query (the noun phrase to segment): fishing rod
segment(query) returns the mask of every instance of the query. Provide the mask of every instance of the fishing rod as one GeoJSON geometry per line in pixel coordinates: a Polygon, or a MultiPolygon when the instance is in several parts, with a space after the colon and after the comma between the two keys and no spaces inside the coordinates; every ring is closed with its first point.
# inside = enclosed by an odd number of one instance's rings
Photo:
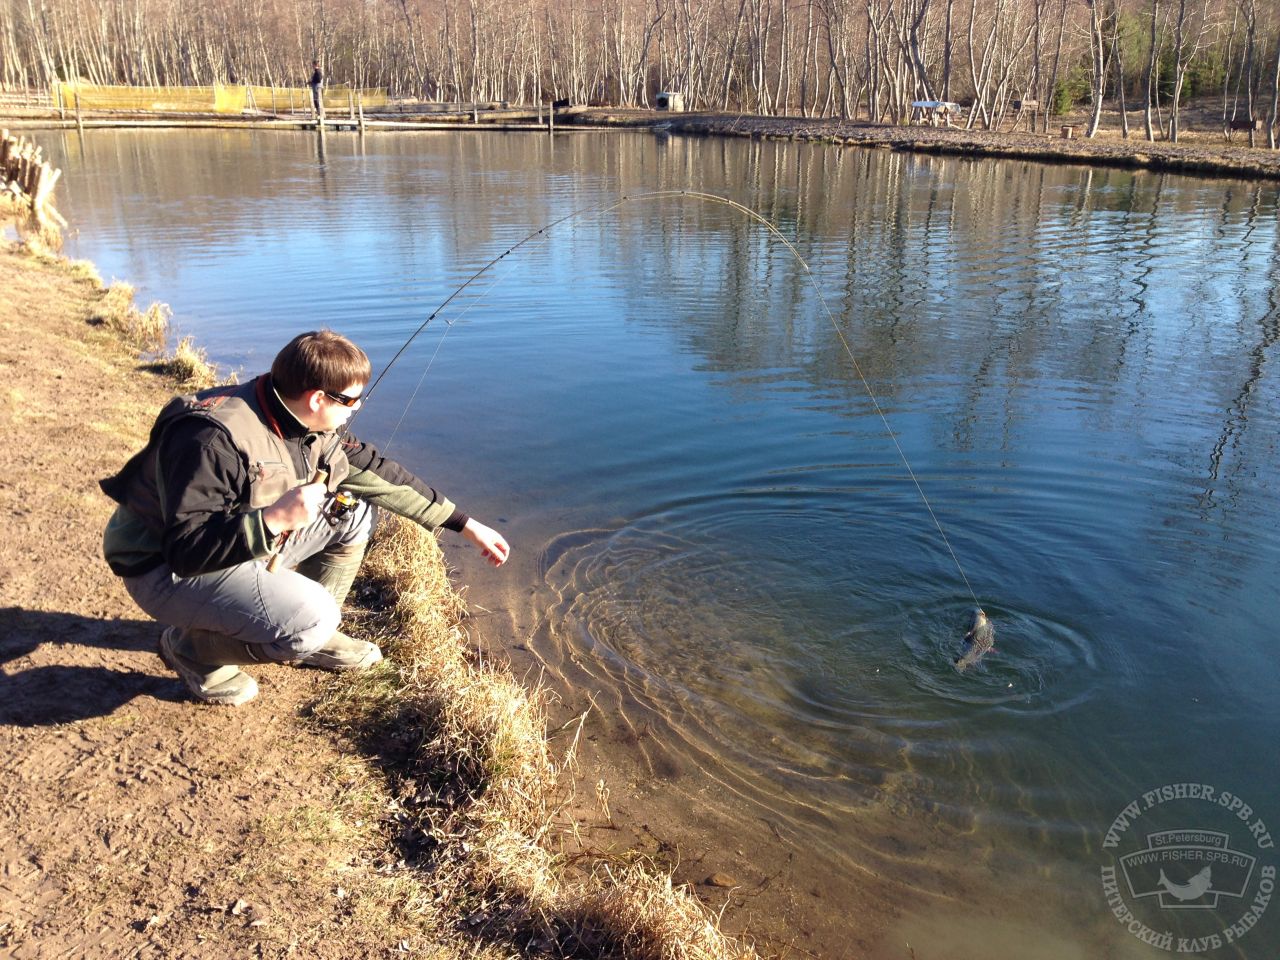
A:
{"type": "MultiPolygon", "coordinates": [[[[456,299],[484,275],[512,254],[566,222],[582,217],[606,214],[628,203],[677,199],[687,199],[723,205],[739,212],[766,228],[772,236],[779,240],[803,269],[810,286],[851,364],[923,503],[975,605],[979,605],[976,595],[953,547],[883,410],[846,337],[825,299],[809,265],[791,240],[783,234],[773,222],[755,210],[731,198],[695,190],[670,189],[622,195],[611,202],[576,209],[534,230],[485,263],[447,296],[406,339],[364,393],[361,405],[337,433],[324,458],[325,463],[349,433],[351,425],[388,373],[432,322],[456,299]]],[[[497,280],[481,293],[486,296],[497,280]]]]}

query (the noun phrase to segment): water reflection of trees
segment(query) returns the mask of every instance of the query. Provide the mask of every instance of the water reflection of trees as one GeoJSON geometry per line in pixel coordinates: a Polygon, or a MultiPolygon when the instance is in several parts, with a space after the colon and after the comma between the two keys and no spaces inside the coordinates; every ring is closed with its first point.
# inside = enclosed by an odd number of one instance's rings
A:
{"type": "MultiPolygon", "coordinates": [[[[1231,513],[1246,486],[1275,467],[1275,424],[1268,414],[1263,435],[1250,441],[1245,431],[1258,430],[1257,397],[1275,393],[1266,367],[1277,337],[1277,192],[1273,186],[1190,179],[1159,174],[912,156],[884,151],[838,151],[757,142],[713,145],[725,192],[757,208],[794,235],[874,391],[890,412],[913,411],[892,421],[894,428],[929,432],[913,442],[982,456],[1063,442],[1076,447],[1082,463],[1119,459],[1123,477],[1174,464],[1180,477],[1204,476],[1201,513],[1231,513]]],[[[670,265],[699,263],[703,308],[694,316],[672,316],[669,324],[684,346],[748,398],[770,389],[783,400],[856,417],[869,413],[864,391],[802,272],[762,230],[723,210],[686,210],[667,253],[670,265]]],[[[637,285],[633,297],[661,295],[637,285]]]]}
{"type": "MultiPolygon", "coordinates": [[[[1250,425],[1250,415],[1259,396],[1275,397],[1274,390],[1268,395],[1263,389],[1267,364],[1280,337],[1280,251],[1274,244],[1269,265],[1265,309],[1257,319],[1253,347],[1249,350],[1243,379],[1227,410],[1219,433],[1210,450],[1204,489],[1197,497],[1201,518],[1207,520],[1218,512],[1230,509],[1235,504],[1248,480],[1274,469],[1274,464],[1266,465],[1260,470],[1253,470],[1251,448],[1243,442],[1250,425]]],[[[1275,450],[1275,413],[1274,409],[1262,413],[1269,418],[1273,435],[1271,450],[1275,450]]],[[[1242,330],[1242,342],[1249,332],[1242,330]]]]}
{"type": "MultiPolygon", "coordinates": [[[[826,297],[877,393],[892,399],[922,380],[939,377],[964,383],[947,440],[958,448],[1004,446],[1009,425],[1027,416],[1031,383],[1090,395],[1079,418],[1091,430],[1141,432],[1142,418],[1164,416],[1152,405],[1173,403],[1170,388],[1190,391],[1177,402],[1196,408],[1214,405],[1219,378],[1184,377],[1188,362],[1228,377],[1242,362],[1239,337],[1219,321],[1255,311],[1273,284],[1250,267],[1261,250],[1276,250],[1276,190],[1129,172],[909,156],[885,151],[835,151],[751,142],[737,151],[715,144],[728,192],[794,229],[826,297]]],[[[687,263],[696,249],[705,253],[704,299],[719,306],[674,324],[683,342],[717,372],[754,376],[769,370],[824,396],[862,394],[842,348],[798,267],[757,228],[721,211],[692,210],[680,216],[679,262],[687,263]]]]}

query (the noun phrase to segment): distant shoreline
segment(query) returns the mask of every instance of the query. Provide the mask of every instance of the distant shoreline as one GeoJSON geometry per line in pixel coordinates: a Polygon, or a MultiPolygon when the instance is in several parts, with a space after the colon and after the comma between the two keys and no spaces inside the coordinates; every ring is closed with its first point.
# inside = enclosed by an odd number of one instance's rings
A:
{"type": "MultiPolygon", "coordinates": [[[[833,118],[774,117],[710,112],[669,113],[646,110],[577,107],[556,117],[555,132],[659,128],[669,133],[821,143],[974,158],[1010,159],[1121,168],[1228,178],[1280,180],[1280,150],[1208,142],[1202,136],[1182,142],[1149,141],[1137,135],[1124,139],[1111,134],[1090,140],[1026,132],[1001,132],[956,127],[906,126],[833,118]]],[[[265,129],[315,131],[312,119],[233,119],[202,115],[173,115],[84,117],[84,128],[176,128],[265,129]]],[[[496,118],[476,123],[462,117],[451,120],[384,120],[367,114],[365,124],[370,132],[417,131],[469,131],[524,132],[546,135],[547,125],[496,118]]],[[[29,115],[0,118],[0,124],[15,129],[76,129],[74,119],[29,115]]],[[[329,116],[325,127],[334,132],[354,132],[355,122],[346,117],[329,116]]],[[[1083,129],[1077,118],[1067,117],[1053,121],[1054,129],[1068,125],[1083,129]]]]}
{"type": "MultiPolygon", "coordinates": [[[[1081,164],[1252,179],[1280,179],[1280,150],[1205,143],[1201,140],[1178,143],[1109,136],[1090,140],[1024,132],[1000,132],[954,127],[906,126],[827,118],[775,117],[717,113],[657,114],[647,111],[611,111],[600,109],[574,115],[577,123],[616,126],[663,126],[671,133],[693,134],[824,143],[966,157],[1028,160],[1040,162],[1081,164]]],[[[1054,123],[1053,127],[1081,126],[1070,117],[1054,123]]]]}

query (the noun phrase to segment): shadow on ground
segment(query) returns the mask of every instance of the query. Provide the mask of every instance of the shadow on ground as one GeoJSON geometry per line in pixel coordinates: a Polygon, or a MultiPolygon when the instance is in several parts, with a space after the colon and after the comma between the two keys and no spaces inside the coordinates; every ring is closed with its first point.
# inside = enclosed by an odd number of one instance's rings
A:
{"type": "Polygon", "coordinates": [[[108,715],[140,695],[173,702],[184,698],[176,679],[166,674],[157,658],[154,663],[157,673],[140,672],[127,666],[138,661],[136,656],[119,657],[118,666],[103,665],[112,661],[111,650],[130,654],[155,651],[158,628],[154,622],[139,620],[102,620],[64,612],[33,611],[10,607],[0,609],[0,724],[41,727],[108,715]],[[39,662],[24,663],[29,658],[39,662]]]}

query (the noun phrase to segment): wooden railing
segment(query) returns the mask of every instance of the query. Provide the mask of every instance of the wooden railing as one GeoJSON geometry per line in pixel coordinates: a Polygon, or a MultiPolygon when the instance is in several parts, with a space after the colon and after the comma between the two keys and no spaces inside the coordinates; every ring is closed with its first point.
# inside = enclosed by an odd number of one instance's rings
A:
{"type": "Polygon", "coordinates": [[[0,84],[0,109],[39,109],[48,110],[54,106],[52,97],[49,88],[30,88],[11,86],[0,84]]]}

